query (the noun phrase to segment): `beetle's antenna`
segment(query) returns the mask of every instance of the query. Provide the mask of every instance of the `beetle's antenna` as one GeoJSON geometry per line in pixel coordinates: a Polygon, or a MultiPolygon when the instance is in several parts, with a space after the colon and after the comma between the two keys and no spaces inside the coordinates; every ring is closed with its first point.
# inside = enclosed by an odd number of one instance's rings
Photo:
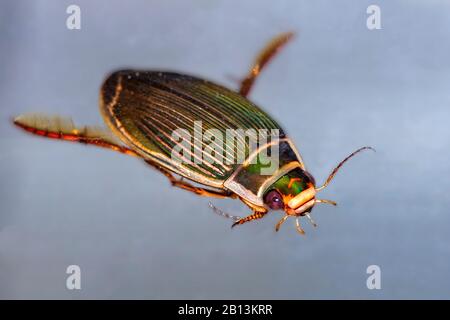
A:
{"type": "Polygon", "coordinates": [[[226,218],[231,219],[235,221],[237,221],[241,219],[241,217],[232,215],[229,214],[216,207],[210,202],[208,204],[209,206],[213,211],[215,213],[226,218]]]}
{"type": "Polygon", "coordinates": [[[336,166],[328,177],[324,184],[320,187],[315,189],[317,190],[315,191],[319,191],[325,188],[330,182],[334,177],[338,171],[342,166],[345,162],[358,153],[364,150],[368,150],[369,149],[375,151],[373,152],[377,151],[373,148],[369,146],[364,146],[366,147],[362,147],[353,152],[343,160],[336,166]]]}

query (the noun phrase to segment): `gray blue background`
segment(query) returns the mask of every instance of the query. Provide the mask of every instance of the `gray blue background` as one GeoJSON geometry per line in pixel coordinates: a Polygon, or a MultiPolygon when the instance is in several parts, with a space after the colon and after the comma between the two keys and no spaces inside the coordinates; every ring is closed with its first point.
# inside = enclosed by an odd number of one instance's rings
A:
{"type": "MultiPolygon", "coordinates": [[[[182,299],[253,298],[369,298],[450,298],[450,214],[449,210],[450,140],[450,1],[227,1],[223,0],[161,1],[75,1],[1,1],[0,11],[0,298],[107,298],[178,298],[182,299]],[[339,202],[339,207],[317,206],[312,213],[320,226],[315,230],[305,222],[306,237],[297,235],[291,220],[276,234],[273,229],[281,214],[272,212],[266,219],[230,230],[230,221],[211,213],[207,199],[171,187],[164,177],[140,161],[106,150],[38,138],[23,133],[10,124],[11,117],[30,110],[70,116],[79,124],[102,124],[98,108],[98,88],[108,72],[123,67],[171,70],[196,74],[236,89],[236,81],[245,74],[258,50],[273,36],[292,29],[298,36],[263,72],[250,98],[274,116],[285,128],[300,149],[308,168],[321,183],[336,163],[359,146],[372,145],[378,152],[361,154],[346,165],[321,196],[339,202]],[[66,290],[66,268],[73,263],[82,267],[82,290],[66,290]],[[381,6],[382,30],[369,31],[366,26],[366,7],[372,3],[381,6]],[[72,3],[81,6],[81,30],[71,31],[66,28],[66,7],[72,3]],[[366,289],[366,267],[373,264],[381,266],[382,290],[366,289]]],[[[218,207],[241,216],[249,211],[240,201],[212,200],[218,207]]]]}

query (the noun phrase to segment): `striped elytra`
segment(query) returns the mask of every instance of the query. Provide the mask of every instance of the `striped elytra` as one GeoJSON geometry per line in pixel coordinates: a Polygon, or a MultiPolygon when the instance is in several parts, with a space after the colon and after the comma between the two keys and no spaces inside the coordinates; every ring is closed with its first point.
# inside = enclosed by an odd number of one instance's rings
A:
{"type": "MultiPolygon", "coordinates": [[[[276,122],[257,106],[236,92],[214,83],[191,76],[168,72],[162,72],[123,70],[112,73],[105,81],[101,89],[100,107],[103,115],[109,125],[127,144],[131,144],[146,156],[164,161],[171,157],[171,152],[178,141],[171,136],[175,129],[184,129],[193,134],[195,122],[201,121],[203,130],[212,129],[219,130],[225,138],[227,129],[279,129],[280,137],[284,137],[284,132],[276,122]]],[[[232,174],[238,164],[230,164],[214,159],[206,159],[210,161],[187,161],[182,163],[185,169],[215,180],[224,181],[232,174]]],[[[197,160],[198,154],[194,150],[207,148],[205,141],[192,140],[190,151],[191,159],[197,160]]],[[[221,153],[225,155],[227,151],[222,143],[221,153]]],[[[249,150],[248,139],[245,139],[245,149],[249,150]]]]}

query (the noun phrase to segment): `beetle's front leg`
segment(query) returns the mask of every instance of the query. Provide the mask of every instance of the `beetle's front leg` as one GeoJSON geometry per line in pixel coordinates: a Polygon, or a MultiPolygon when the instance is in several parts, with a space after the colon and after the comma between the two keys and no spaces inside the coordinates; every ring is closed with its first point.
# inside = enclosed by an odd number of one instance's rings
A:
{"type": "Polygon", "coordinates": [[[246,217],[238,219],[233,223],[232,227],[242,224],[246,222],[262,218],[267,213],[267,209],[266,208],[257,206],[253,204],[247,200],[241,197],[240,196],[241,201],[243,201],[253,212],[254,213],[246,217]]]}
{"type": "Polygon", "coordinates": [[[254,211],[253,214],[250,215],[246,217],[242,218],[238,220],[232,224],[232,228],[236,226],[236,225],[240,225],[253,220],[259,219],[263,217],[264,217],[267,212],[254,211]]]}
{"type": "Polygon", "coordinates": [[[252,209],[253,213],[253,214],[243,218],[233,215],[227,213],[214,206],[213,204],[209,203],[209,205],[215,213],[224,217],[231,219],[235,221],[232,225],[232,227],[233,227],[239,224],[242,224],[249,221],[262,218],[267,212],[267,209],[260,207],[256,206],[245,200],[241,198],[242,201],[252,209]]]}

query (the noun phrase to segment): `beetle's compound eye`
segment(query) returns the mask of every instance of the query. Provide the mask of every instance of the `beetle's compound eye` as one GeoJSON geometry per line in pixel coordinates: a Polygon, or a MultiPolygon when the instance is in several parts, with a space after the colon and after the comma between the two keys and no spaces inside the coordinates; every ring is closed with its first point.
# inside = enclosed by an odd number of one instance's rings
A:
{"type": "Polygon", "coordinates": [[[273,210],[278,210],[283,208],[284,206],[283,202],[282,197],[279,192],[275,190],[271,190],[266,194],[264,198],[264,202],[273,210]]]}

